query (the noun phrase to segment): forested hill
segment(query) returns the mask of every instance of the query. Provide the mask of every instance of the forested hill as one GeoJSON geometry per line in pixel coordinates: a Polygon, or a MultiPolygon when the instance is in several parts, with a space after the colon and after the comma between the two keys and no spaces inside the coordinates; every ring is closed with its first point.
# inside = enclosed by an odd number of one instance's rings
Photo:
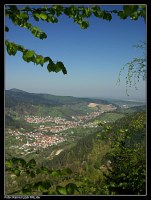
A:
{"type": "Polygon", "coordinates": [[[59,96],[48,94],[43,94],[31,93],[27,92],[17,89],[13,88],[15,89],[5,90],[5,106],[8,107],[12,107],[17,105],[18,104],[24,104],[43,105],[55,106],[68,105],[72,105],[84,102],[87,103],[91,103],[91,102],[95,103],[108,104],[108,102],[104,100],[96,99],[84,98],[80,98],[69,96],[59,96]]]}

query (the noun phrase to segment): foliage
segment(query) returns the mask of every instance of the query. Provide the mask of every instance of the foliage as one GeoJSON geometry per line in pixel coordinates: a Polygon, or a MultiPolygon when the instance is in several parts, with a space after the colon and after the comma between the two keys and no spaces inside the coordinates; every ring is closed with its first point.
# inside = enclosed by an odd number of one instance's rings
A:
{"type": "Polygon", "coordinates": [[[137,81],[138,83],[141,77],[144,80],[146,80],[146,76],[147,70],[146,65],[147,67],[146,58],[147,58],[146,55],[146,42],[143,42],[141,43],[133,46],[136,48],[141,48],[139,49],[143,50],[143,54],[142,57],[138,57],[131,59],[133,60],[127,63],[122,67],[120,71],[119,76],[117,83],[120,83],[120,79],[122,71],[125,70],[126,67],[128,71],[126,78],[126,91],[127,95],[129,95],[128,92],[128,87],[131,87],[132,85],[132,81],[133,83],[133,87],[134,85],[136,90],[137,88],[137,81]]]}
{"type": "Polygon", "coordinates": [[[77,185],[73,183],[70,183],[68,184],[64,187],[58,185],[56,188],[56,190],[57,194],[64,195],[73,195],[75,191],[79,191],[77,185]]]}
{"type": "Polygon", "coordinates": [[[123,115],[120,111],[119,113],[117,111],[111,112],[104,113],[99,116],[95,118],[97,123],[97,121],[100,122],[104,122],[102,121],[109,122],[113,122],[123,117],[124,117],[124,113],[123,115]]]}
{"type": "MultiPolygon", "coordinates": [[[[95,133],[91,133],[91,129],[84,138],[79,139],[76,143],[76,146],[74,143],[74,146],[69,149],[67,149],[63,151],[57,156],[55,156],[52,160],[48,160],[43,163],[45,164],[51,168],[51,169],[56,168],[61,168],[65,166],[69,166],[74,172],[77,169],[79,169],[79,163],[87,159],[87,156],[90,151],[91,153],[91,151],[93,147],[93,141],[95,137],[96,134],[95,133]]],[[[77,135],[75,132],[75,137],[77,137],[77,135]]],[[[78,136],[81,137],[81,136],[82,135],[78,136]]],[[[82,130],[81,131],[82,133],[82,130]]]]}
{"type": "MultiPolygon", "coordinates": [[[[58,23],[59,18],[58,17],[64,14],[70,18],[76,23],[83,29],[89,28],[89,23],[88,18],[93,15],[98,18],[103,20],[112,21],[112,15],[115,14],[121,19],[125,19],[129,17],[132,20],[136,20],[140,17],[143,17],[146,21],[146,5],[124,5],[122,10],[112,10],[110,11],[101,9],[101,6],[93,5],[95,6],[73,6],[75,5],[65,6],[59,5],[45,6],[38,8],[30,6],[26,6],[22,8],[18,7],[15,5],[5,5],[5,15],[11,20],[13,24],[29,30],[33,36],[43,40],[47,38],[46,33],[39,28],[33,25],[29,22],[32,17],[37,22],[41,20],[50,23],[58,23]]],[[[67,70],[62,61],[58,61],[55,63],[50,57],[46,57],[39,55],[33,50],[26,49],[22,45],[6,40],[5,42],[7,53],[11,55],[15,56],[19,50],[22,54],[22,59],[27,62],[32,62],[37,65],[41,64],[42,68],[44,64],[48,62],[47,67],[48,71],[57,73],[61,71],[65,74],[67,74],[67,70]]],[[[6,26],[4,31],[9,32],[10,28],[6,26]]]]}
{"type": "MultiPolygon", "coordinates": [[[[39,168],[37,167],[36,162],[34,159],[32,159],[28,162],[27,163],[24,159],[20,158],[13,157],[12,159],[6,160],[5,164],[6,166],[6,172],[10,172],[15,174],[17,177],[22,176],[25,174],[30,177],[33,178],[40,174],[48,174],[52,176],[53,177],[57,177],[64,176],[72,174],[72,173],[71,169],[67,168],[65,168],[62,170],[50,170],[47,168],[42,166],[39,168]]],[[[50,180],[43,180],[41,181],[28,183],[23,185],[21,189],[17,191],[12,192],[11,194],[32,194],[36,192],[37,192],[38,195],[40,191],[41,194],[51,194],[49,190],[51,188],[52,184],[50,180]]],[[[74,191],[77,190],[77,186],[75,184],[71,183],[68,183],[65,188],[57,185],[56,188],[56,194],[74,194],[74,191]]]]}
{"type": "Polygon", "coordinates": [[[103,128],[94,140],[94,135],[90,135],[78,142],[76,147],[74,147],[66,152],[64,151],[54,158],[53,168],[49,167],[50,162],[42,166],[38,166],[37,162],[33,159],[26,161],[24,159],[15,157],[10,159],[6,159],[5,166],[6,176],[14,174],[16,178],[16,181],[22,178],[22,182],[18,187],[13,187],[13,192],[11,189],[9,194],[29,194],[36,195],[40,194],[55,195],[73,195],[77,194],[88,195],[134,195],[145,194],[146,162],[145,154],[146,155],[145,143],[146,133],[146,114],[143,110],[142,112],[136,112],[116,121],[116,123],[106,123],[100,122],[100,126],[103,128]],[[58,167],[58,162],[62,163],[58,167]],[[71,169],[72,165],[76,168],[71,169]]]}
{"type": "Polygon", "coordinates": [[[105,126],[103,134],[97,135],[103,139],[107,139],[112,141],[112,147],[110,152],[105,156],[111,160],[111,165],[106,165],[107,171],[103,173],[106,178],[106,182],[105,183],[107,187],[110,194],[122,194],[127,195],[125,194],[134,195],[145,194],[146,174],[146,156],[145,158],[146,153],[145,142],[146,122],[146,118],[145,112],[139,113],[129,116],[130,119],[126,118],[126,124],[119,125],[117,122],[113,127],[109,126],[105,126]]]}

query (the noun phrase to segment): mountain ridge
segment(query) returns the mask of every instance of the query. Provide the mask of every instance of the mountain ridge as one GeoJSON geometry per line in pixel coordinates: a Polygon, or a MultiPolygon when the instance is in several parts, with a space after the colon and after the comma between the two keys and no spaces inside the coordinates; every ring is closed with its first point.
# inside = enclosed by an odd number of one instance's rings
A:
{"type": "Polygon", "coordinates": [[[86,98],[69,96],[61,96],[49,94],[39,93],[32,93],[26,92],[22,90],[14,88],[13,88],[9,90],[5,90],[5,103],[6,107],[13,106],[18,105],[16,104],[24,103],[36,105],[42,105],[40,104],[53,106],[70,105],[74,105],[82,102],[89,103],[93,102],[94,103],[108,104],[109,102],[105,100],[97,99],[86,98]]]}
{"type": "MultiPolygon", "coordinates": [[[[48,95],[60,97],[64,97],[64,96],[61,95],[57,95],[46,93],[40,93],[42,92],[38,93],[34,92],[30,92],[19,89],[15,88],[12,88],[4,91],[18,92],[23,93],[35,94],[44,95],[48,95]]],[[[77,98],[81,98],[81,97],[67,96],[65,96],[66,97],[72,97],[77,98]]]]}

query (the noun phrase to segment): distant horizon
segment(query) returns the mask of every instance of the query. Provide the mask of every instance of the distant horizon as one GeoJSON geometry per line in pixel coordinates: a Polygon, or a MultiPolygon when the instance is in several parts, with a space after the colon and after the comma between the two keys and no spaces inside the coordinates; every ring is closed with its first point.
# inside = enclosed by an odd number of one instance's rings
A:
{"type": "Polygon", "coordinates": [[[86,98],[99,99],[103,99],[101,100],[105,99],[103,100],[108,99],[116,100],[119,101],[117,100],[128,101],[142,102],[146,102],[146,99],[134,99],[128,96],[126,100],[126,98],[111,97],[99,96],[79,96],[67,95],[53,94],[54,93],[40,92],[40,91],[38,92],[30,91],[18,88],[14,88],[6,89],[5,87],[5,90],[14,90],[14,89],[23,91],[28,93],[41,94],[45,94],[57,96],[66,96],[80,98],[86,98]]]}
{"type": "MultiPolygon", "coordinates": [[[[90,22],[90,26],[86,30],[81,29],[79,25],[75,23],[65,15],[60,16],[58,19],[58,23],[54,24],[41,21],[37,22],[31,18],[30,22],[37,26],[47,34],[47,39],[43,40],[33,37],[29,30],[20,28],[19,26],[15,26],[10,19],[6,15],[5,25],[9,27],[10,31],[5,33],[5,38],[17,44],[22,44],[26,49],[35,50],[38,55],[50,56],[53,61],[62,61],[67,69],[67,75],[63,75],[62,72],[56,73],[48,72],[46,65],[42,67],[34,64],[25,62],[22,58],[22,54],[18,51],[15,56],[10,56],[6,51],[5,56],[5,88],[22,88],[22,90],[37,93],[41,92],[47,94],[51,94],[61,96],[68,96],[92,98],[105,98],[134,100],[146,100],[146,81],[142,81],[142,76],[137,84],[138,91],[132,83],[132,87],[128,88],[128,92],[129,96],[126,95],[126,77],[129,69],[122,70],[120,85],[117,85],[118,76],[121,69],[126,63],[132,61],[133,58],[142,57],[142,52],[140,49],[132,47],[142,41],[146,41],[146,24],[142,17],[135,21],[129,19],[122,20],[114,13],[111,21],[99,19],[92,15],[88,20],[90,22]]],[[[109,10],[121,10],[122,4],[118,5],[100,5],[102,9],[109,10]]]]}

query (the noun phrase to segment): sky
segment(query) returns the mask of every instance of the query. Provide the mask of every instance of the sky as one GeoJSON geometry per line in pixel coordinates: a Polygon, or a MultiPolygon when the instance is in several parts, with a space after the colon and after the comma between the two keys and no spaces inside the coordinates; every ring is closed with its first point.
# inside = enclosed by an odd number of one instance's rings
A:
{"type": "MultiPolygon", "coordinates": [[[[138,91],[134,87],[129,89],[129,96],[126,95],[126,89],[125,78],[127,71],[123,71],[122,73],[120,85],[116,84],[120,70],[124,65],[135,57],[142,55],[140,51],[132,46],[142,41],[146,41],[146,25],[143,18],[133,21],[129,18],[125,20],[121,20],[117,16],[113,15],[113,19],[109,22],[92,16],[88,19],[90,26],[86,29],[81,29],[79,25],[73,22],[73,20],[64,15],[61,15],[57,24],[48,23],[43,21],[37,22],[33,20],[29,21],[35,26],[37,26],[48,35],[44,41],[34,37],[29,30],[13,25],[11,21],[6,17],[5,21],[5,25],[9,27],[9,32],[5,34],[5,39],[22,45],[28,49],[34,50],[36,53],[45,56],[49,56],[54,61],[62,61],[67,69],[67,75],[65,75],[61,72],[57,73],[53,72],[49,73],[47,69],[47,63],[42,67],[33,63],[26,63],[22,58],[21,52],[19,52],[14,56],[9,56],[7,52],[5,52],[5,89],[17,88],[28,92],[39,93],[45,93],[64,96],[86,97],[101,98],[129,99],[142,100],[146,99],[146,81],[140,80],[138,84],[137,83],[138,91]]],[[[103,8],[109,10],[116,9],[120,9],[122,5],[104,5],[103,8]]]]}

